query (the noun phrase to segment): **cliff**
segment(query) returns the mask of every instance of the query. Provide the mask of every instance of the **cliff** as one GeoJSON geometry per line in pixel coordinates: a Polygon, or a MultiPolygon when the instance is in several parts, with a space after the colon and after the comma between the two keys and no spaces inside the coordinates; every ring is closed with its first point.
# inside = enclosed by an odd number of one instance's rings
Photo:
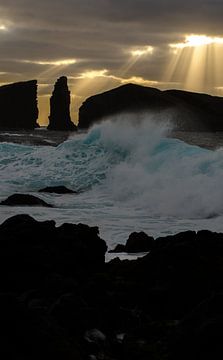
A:
{"type": "Polygon", "coordinates": [[[171,119],[174,120],[175,128],[179,130],[198,131],[223,131],[223,98],[209,95],[178,90],[169,90],[163,91],[153,88],[132,84],[127,84],[122,86],[88,98],[82,105],[79,110],[79,128],[84,129],[88,128],[94,123],[113,115],[124,113],[140,113],[151,111],[162,115],[162,111],[169,111],[171,119]]]}
{"type": "Polygon", "coordinates": [[[76,130],[76,126],[74,124],[71,120],[70,113],[70,92],[68,88],[67,81],[67,77],[63,76],[56,81],[55,85],[54,90],[50,99],[50,112],[48,129],[50,130],[71,131],[76,130]]]}
{"type": "Polygon", "coordinates": [[[16,129],[33,129],[39,126],[37,123],[38,114],[37,99],[37,80],[32,80],[30,81],[20,82],[2,86],[0,88],[0,110],[1,114],[0,119],[0,129],[9,129],[7,130],[16,129]]]}

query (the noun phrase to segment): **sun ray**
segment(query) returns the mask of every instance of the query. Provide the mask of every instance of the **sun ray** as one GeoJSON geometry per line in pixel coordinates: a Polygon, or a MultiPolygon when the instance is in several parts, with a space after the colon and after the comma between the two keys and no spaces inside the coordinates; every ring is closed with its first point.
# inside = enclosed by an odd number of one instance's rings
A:
{"type": "Polygon", "coordinates": [[[196,91],[203,91],[205,83],[205,75],[206,67],[205,65],[207,53],[207,47],[202,48],[198,47],[194,48],[193,54],[191,58],[190,64],[188,68],[188,71],[185,83],[185,87],[187,90],[196,91]]]}
{"type": "Polygon", "coordinates": [[[154,52],[154,47],[152,46],[144,46],[142,47],[135,47],[127,51],[127,52],[130,56],[127,61],[117,72],[117,76],[122,77],[124,77],[136,64],[139,61],[146,56],[152,56],[154,52]]]}
{"type": "Polygon", "coordinates": [[[221,78],[222,67],[222,63],[221,61],[223,53],[223,37],[212,37],[204,35],[196,35],[192,34],[185,37],[185,41],[181,43],[169,44],[170,50],[170,60],[164,75],[164,81],[171,81],[175,82],[176,80],[180,83],[182,88],[193,91],[208,92],[217,86],[219,75],[221,78]]]}
{"type": "Polygon", "coordinates": [[[188,64],[190,63],[191,57],[193,53],[193,48],[190,48],[186,49],[178,49],[172,53],[171,51],[170,57],[170,61],[163,77],[163,81],[168,82],[173,82],[173,83],[181,81],[185,82],[186,73],[187,75],[188,64]]]}

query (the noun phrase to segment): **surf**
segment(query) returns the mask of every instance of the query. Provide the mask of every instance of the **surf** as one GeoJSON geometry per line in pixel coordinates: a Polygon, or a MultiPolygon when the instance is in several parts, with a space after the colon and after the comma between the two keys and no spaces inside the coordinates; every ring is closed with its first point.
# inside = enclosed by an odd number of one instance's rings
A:
{"type": "Polygon", "coordinates": [[[223,176],[223,149],[212,151],[196,146],[189,145],[180,140],[170,138],[171,127],[168,121],[156,123],[152,115],[148,114],[136,121],[133,115],[125,115],[105,121],[92,127],[87,133],[73,136],[58,146],[29,146],[6,143],[0,143],[1,196],[17,191],[28,192],[34,192],[46,186],[64,185],[79,191],[87,191],[92,198],[118,205],[120,207],[125,206],[144,210],[151,216],[173,216],[193,218],[205,218],[214,214],[221,214],[223,210],[223,190],[221,185],[223,176]]]}

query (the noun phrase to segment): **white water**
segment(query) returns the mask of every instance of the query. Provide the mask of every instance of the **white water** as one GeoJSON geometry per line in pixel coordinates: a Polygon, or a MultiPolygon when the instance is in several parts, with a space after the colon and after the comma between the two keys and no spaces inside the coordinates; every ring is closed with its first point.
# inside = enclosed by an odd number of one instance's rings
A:
{"type": "Polygon", "coordinates": [[[101,235],[111,247],[118,242],[124,242],[132,231],[143,230],[154,236],[192,229],[196,230],[206,228],[218,231],[223,231],[222,221],[223,209],[223,150],[212,151],[189,145],[179,140],[167,138],[166,136],[169,130],[167,125],[155,125],[149,115],[136,126],[130,117],[126,115],[126,118],[120,118],[115,121],[107,121],[95,126],[86,134],[76,135],[57,147],[28,146],[5,143],[0,143],[0,200],[15,192],[34,193],[45,186],[62,185],[82,191],[79,195],[65,195],[37,194],[43,199],[54,205],[55,209],[39,208],[20,208],[0,207],[0,222],[12,215],[19,213],[28,213],[39,219],[55,219],[58,224],[67,221],[76,223],[83,222],[92,225],[99,225],[101,235]]]}

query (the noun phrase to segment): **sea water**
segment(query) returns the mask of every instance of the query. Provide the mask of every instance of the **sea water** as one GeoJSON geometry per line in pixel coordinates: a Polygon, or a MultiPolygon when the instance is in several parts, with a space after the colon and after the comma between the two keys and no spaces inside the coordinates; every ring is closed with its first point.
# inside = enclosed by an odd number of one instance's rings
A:
{"type": "Polygon", "coordinates": [[[0,222],[15,214],[27,213],[39,220],[54,219],[58,225],[65,222],[77,223],[81,222],[90,225],[99,226],[101,237],[105,239],[111,249],[118,243],[124,243],[132,231],[144,231],[155,237],[167,235],[190,229],[209,229],[213,231],[223,231],[223,150],[220,148],[214,151],[188,144],[181,140],[170,138],[171,127],[167,121],[156,123],[151,115],[147,114],[137,122],[132,116],[124,115],[116,119],[111,119],[94,126],[86,133],[70,136],[68,140],[57,146],[40,146],[16,144],[6,142],[0,143],[0,201],[16,192],[33,194],[53,205],[53,208],[0,206],[0,222]],[[38,193],[41,187],[63,185],[79,193],[62,195],[38,193]]]}

